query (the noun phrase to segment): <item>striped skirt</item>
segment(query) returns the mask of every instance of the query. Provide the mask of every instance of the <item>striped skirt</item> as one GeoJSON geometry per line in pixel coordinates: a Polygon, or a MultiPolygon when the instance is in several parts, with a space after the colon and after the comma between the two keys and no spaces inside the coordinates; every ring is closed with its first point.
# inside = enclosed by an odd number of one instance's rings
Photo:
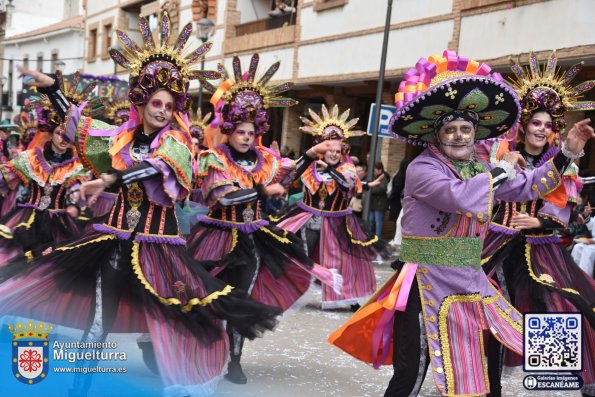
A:
{"type": "MultiPolygon", "coordinates": [[[[343,277],[343,286],[340,294],[327,285],[322,285],[322,309],[347,308],[354,304],[363,304],[373,293],[376,289],[376,279],[372,262],[379,254],[374,245],[378,239],[366,233],[354,215],[350,214],[339,217],[322,217],[318,239],[313,252],[309,252],[310,257],[324,267],[335,271],[343,277]]],[[[277,226],[301,236],[303,241],[307,241],[306,230],[308,222],[315,216],[311,213],[303,210],[296,206],[277,226]]]]}

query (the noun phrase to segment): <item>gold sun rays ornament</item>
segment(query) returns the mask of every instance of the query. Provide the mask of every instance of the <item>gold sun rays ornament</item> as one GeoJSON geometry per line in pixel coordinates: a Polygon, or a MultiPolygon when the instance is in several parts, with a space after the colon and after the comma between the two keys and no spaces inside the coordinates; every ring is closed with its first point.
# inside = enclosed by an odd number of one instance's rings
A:
{"type": "Polygon", "coordinates": [[[142,16],[139,20],[139,28],[143,41],[142,46],[138,44],[124,32],[120,30],[116,31],[118,38],[123,45],[122,51],[112,48],[108,51],[113,60],[130,72],[130,83],[129,100],[136,105],[144,105],[153,93],[160,89],[166,89],[174,94],[176,101],[176,111],[187,111],[191,106],[191,99],[187,92],[190,80],[197,79],[206,80],[220,78],[219,72],[196,70],[194,68],[211,48],[213,44],[208,41],[189,53],[185,53],[185,46],[192,33],[192,24],[188,23],[183,27],[174,43],[170,45],[170,20],[168,15],[165,11],[161,16],[156,39],[154,38],[150,28],[148,19],[142,16]]]}
{"type": "Polygon", "coordinates": [[[582,69],[583,62],[576,64],[566,71],[562,71],[557,65],[557,57],[554,49],[546,63],[540,64],[533,50],[529,54],[529,65],[524,67],[510,58],[510,65],[513,75],[509,81],[521,100],[522,111],[521,122],[525,124],[530,121],[533,113],[539,110],[543,110],[549,113],[554,121],[554,130],[559,133],[565,128],[566,123],[563,117],[567,111],[586,111],[595,109],[595,101],[589,101],[579,100],[590,90],[595,86],[595,80],[586,81],[577,85],[573,86],[572,81],[582,69]]]}
{"type": "Polygon", "coordinates": [[[192,128],[200,128],[202,132],[207,126],[208,128],[209,121],[212,115],[212,112],[207,113],[203,118],[202,111],[199,107],[196,112],[190,110],[189,115],[189,125],[192,134],[192,128]]]}
{"type": "Polygon", "coordinates": [[[349,121],[350,109],[345,110],[343,113],[339,114],[338,104],[333,106],[330,113],[323,103],[321,110],[321,116],[310,108],[309,111],[310,118],[304,117],[299,117],[305,125],[299,128],[301,131],[315,136],[317,141],[336,139],[345,142],[352,137],[365,135],[366,131],[352,129],[358,122],[360,118],[353,118],[349,121]]]}
{"type": "MultiPolygon", "coordinates": [[[[104,112],[108,98],[103,96],[99,97],[93,97],[92,94],[97,84],[96,80],[85,84],[81,80],[81,75],[80,71],[76,71],[71,78],[65,77],[59,69],[55,74],[61,90],[64,95],[73,105],[78,106],[86,102],[85,108],[82,110],[84,116],[94,116],[104,112]]],[[[51,132],[58,126],[64,122],[58,112],[54,110],[53,106],[46,94],[40,94],[39,98],[25,102],[26,108],[35,110],[38,121],[39,128],[45,131],[51,132]]]]}
{"type": "Polygon", "coordinates": [[[222,79],[218,87],[203,79],[199,80],[204,89],[212,94],[210,101],[214,105],[215,117],[211,125],[215,128],[219,127],[222,133],[229,134],[233,132],[235,123],[243,122],[252,122],[255,126],[255,133],[260,136],[269,129],[268,119],[269,119],[268,111],[269,107],[288,107],[298,104],[297,100],[279,95],[293,88],[293,82],[286,82],[274,85],[267,85],[280,67],[280,61],[273,63],[261,77],[256,77],[260,59],[259,54],[253,54],[247,71],[243,72],[240,59],[236,56],[232,59],[233,76],[228,72],[223,64],[218,64],[218,70],[222,79]]]}
{"type": "Polygon", "coordinates": [[[131,102],[127,99],[122,99],[112,98],[108,104],[106,108],[105,117],[111,121],[118,126],[129,120],[130,108],[131,102]]]}

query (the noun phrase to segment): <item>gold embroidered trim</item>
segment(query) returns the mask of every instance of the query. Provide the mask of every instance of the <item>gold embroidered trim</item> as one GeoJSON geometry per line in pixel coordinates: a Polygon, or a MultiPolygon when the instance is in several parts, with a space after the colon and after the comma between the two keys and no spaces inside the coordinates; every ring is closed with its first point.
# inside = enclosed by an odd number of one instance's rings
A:
{"type": "Polygon", "coordinates": [[[535,281],[540,284],[547,286],[553,287],[571,293],[581,296],[579,292],[573,289],[569,288],[559,288],[554,286],[550,283],[548,283],[536,276],[533,270],[531,258],[531,244],[527,243],[525,246],[525,256],[530,277],[535,281]]]}
{"type": "Polygon", "coordinates": [[[232,252],[233,252],[237,245],[238,241],[238,230],[236,229],[231,229],[232,241],[232,245],[228,253],[228,254],[232,252]]]}
{"type": "Polygon", "coordinates": [[[446,297],[443,301],[440,307],[438,317],[439,317],[438,324],[440,335],[440,342],[442,351],[444,374],[445,372],[446,386],[447,394],[442,394],[445,396],[454,395],[451,391],[456,390],[455,386],[454,375],[451,358],[450,348],[447,319],[450,307],[453,303],[458,302],[470,303],[482,301],[482,297],[478,292],[473,294],[459,295],[451,295],[446,297]]]}
{"type": "Polygon", "coordinates": [[[290,244],[292,242],[286,237],[287,235],[287,231],[284,230],[283,233],[283,237],[279,236],[271,231],[267,228],[266,227],[262,227],[258,230],[260,230],[268,234],[269,234],[282,243],[286,244],[290,244]]]}
{"type": "Polygon", "coordinates": [[[18,228],[23,227],[28,230],[31,227],[35,220],[35,216],[36,212],[37,211],[33,210],[28,220],[24,222],[22,222],[16,225],[13,230],[18,228]]]}
{"type": "Polygon", "coordinates": [[[76,249],[80,247],[104,241],[116,239],[116,236],[109,234],[104,234],[102,236],[86,242],[72,246],[67,246],[59,247],[54,250],[58,251],[64,251],[76,249]]]}
{"type": "Polygon", "coordinates": [[[368,241],[364,241],[358,240],[354,238],[351,230],[350,230],[347,217],[345,217],[345,219],[346,229],[350,238],[351,243],[363,246],[368,246],[373,244],[377,242],[378,240],[378,236],[374,235],[374,237],[368,241]]]}
{"type": "Polygon", "coordinates": [[[183,307],[179,299],[171,297],[165,298],[159,295],[145,277],[140,265],[139,254],[140,244],[134,242],[132,249],[132,266],[134,272],[143,286],[160,301],[163,305],[176,305],[181,306],[182,312],[188,312],[192,310],[193,306],[199,305],[204,307],[211,303],[215,300],[222,296],[228,295],[232,291],[233,287],[227,284],[222,290],[214,292],[202,299],[196,297],[191,299],[183,307]]]}

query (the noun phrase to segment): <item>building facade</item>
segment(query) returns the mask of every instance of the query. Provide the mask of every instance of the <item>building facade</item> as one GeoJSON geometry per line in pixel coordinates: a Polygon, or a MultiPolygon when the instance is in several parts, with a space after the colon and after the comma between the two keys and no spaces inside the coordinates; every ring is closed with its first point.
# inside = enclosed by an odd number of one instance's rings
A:
{"type": "MultiPolygon", "coordinates": [[[[371,105],[375,101],[387,4],[387,0],[284,0],[296,10],[279,16],[270,16],[269,12],[275,9],[275,0],[96,0],[85,2],[86,32],[85,72],[96,74],[121,73],[108,58],[107,47],[116,44],[114,28],[128,30],[138,27],[138,15],[148,16],[157,15],[160,10],[169,10],[175,29],[186,23],[208,17],[214,22],[213,47],[206,60],[206,69],[212,69],[224,58],[228,63],[233,55],[239,55],[245,65],[253,52],[259,52],[263,66],[281,60],[281,66],[275,77],[278,81],[295,81],[295,89],[289,94],[301,102],[293,108],[273,112],[268,141],[275,139],[297,152],[311,142],[299,132],[299,115],[306,114],[309,107],[318,108],[322,104],[352,108],[352,114],[360,118],[360,128],[366,129],[371,105]]],[[[595,31],[590,28],[589,15],[595,15],[595,3],[589,0],[519,0],[514,2],[498,0],[393,0],[386,66],[386,79],[383,89],[383,103],[392,104],[397,85],[403,74],[418,58],[450,49],[488,64],[501,73],[508,73],[508,58],[513,57],[526,64],[525,54],[532,49],[544,60],[554,48],[563,66],[583,61],[586,67],[577,80],[595,78],[595,31]]],[[[404,157],[415,153],[416,149],[395,140],[382,138],[379,147],[380,157],[390,173],[394,172],[404,157]]],[[[365,136],[353,142],[352,152],[363,159],[369,151],[370,138],[365,136]]],[[[580,163],[587,174],[595,175],[595,155],[589,155],[580,163]]],[[[194,82],[190,88],[195,94],[199,88],[194,82]]],[[[577,114],[570,117],[571,121],[586,116],[577,114]]],[[[204,110],[209,110],[209,103],[203,103],[204,110]]]]}
{"type": "Polygon", "coordinates": [[[84,19],[82,15],[82,2],[78,0],[32,0],[30,1],[17,1],[6,13],[6,34],[2,42],[2,63],[1,76],[7,78],[3,88],[3,118],[12,118],[20,112],[24,97],[24,88],[21,80],[18,76],[17,65],[47,73],[52,73],[59,69],[66,74],[83,69],[84,26],[84,19]]]}

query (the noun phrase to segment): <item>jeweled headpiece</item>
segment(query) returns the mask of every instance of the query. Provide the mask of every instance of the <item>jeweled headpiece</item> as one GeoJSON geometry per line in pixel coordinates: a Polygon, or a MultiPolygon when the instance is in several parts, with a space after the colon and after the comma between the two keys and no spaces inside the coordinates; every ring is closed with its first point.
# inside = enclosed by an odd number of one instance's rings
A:
{"type": "Polygon", "coordinates": [[[518,122],[520,107],[516,94],[512,88],[506,84],[499,73],[491,73],[491,68],[485,64],[481,64],[466,57],[459,56],[453,51],[444,51],[442,55],[437,54],[427,58],[422,58],[404,74],[405,80],[400,83],[398,91],[395,96],[396,110],[389,123],[389,132],[412,144],[425,145],[435,139],[437,124],[457,120],[462,117],[472,118],[476,127],[475,140],[481,140],[496,137],[506,132],[518,122]]]}
{"type": "Polygon", "coordinates": [[[359,118],[353,118],[349,121],[350,108],[339,115],[339,109],[337,105],[333,106],[330,113],[324,104],[322,106],[321,113],[322,117],[311,109],[309,109],[310,119],[306,117],[299,117],[305,125],[299,128],[304,132],[313,135],[316,144],[325,140],[340,140],[345,143],[351,137],[365,135],[365,131],[351,129],[359,122],[359,118]]]}
{"type": "Polygon", "coordinates": [[[130,116],[130,108],[131,104],[128,99],[123,99],[111,98],[107,105],[105,116],[111,122],[116,125],[119,126],[129,120],[130,116]]]}
{"type": "MultiPolygon", "coordinates": [[[[103,112],[107,101],[107,97],[91,97],[92,93],[95,88],[97,83],[93,81],[87,84],[81,83],[81,75],[79,71],[75,72],[71,79],[67,78],[58,70],[55,75],[62,92],[70,102],[76,106],[80,106],[83,102],[87,102],[83,112],[84,116],[92,116],[97,115],[103,112]]],[[[39,98],[34,100],[25,102],[25,106],[36,111],[39,129],[48,132],[53,132],[55,128],[62,124],[64,121],[57,111],[53,107],[47,95],[41,94],[39,98]]]]}
{"type": "Polygon", "coordinates": [[[30,142],[38,131],[38,123],[36,119],[31,117],[27,112],[21,112],[18,118],[19,122],[18,127],[18,131],[20,135],[25,142],[30,142]]]}
{"type": "Polygon", "coordinates": [[[234,74],[232,78],[223,65],[218,63],[218,70],[222,76],[222,82],[217,88],[209,82],[201,79],[201,85],[212,94],[210,102],[215,106],[215,118],[210,126],[215,128],[220,127],[221,132],[228,134],[234,132],[234,125],[241,122],[253,122],[255,126],[255,131],[258,136],[269,130],[267,108],[272,107],[291,107],[299,102],[295,100],[278,95],[291,89],[293,83],[287,82],[271,86],[267,84],[280,67],[280,62],[273,63],[259,79],[255,78],[259,62],[259,54],[254,54],[251,59],[248,71],[243,74],[239,57],[234,57],[232,62],[234,74]]]}
{"type": "Polygon", "coordinates": [[[189,131],[192,137],[200,140],[201,142],[204,137],[204,132],[206,127],[207,127],[212,114],[211,112],[207,113],[203,118],[202,113],[202,109],[198,108],[195,114],[191,109],[189,116],[189,131]]]}
{"type": "Polygon", "coordinates": [[[161,17],[158,33],[158,41],[154,40],[148,21],[144,16],[139,19],[139,26],[143,41],[142,48],[122,30],[116,30],[118,38],[124,47],[122,52],[113,48],[109,50],[110,55],[114,61],[130,71],[129,101],[135,105],[145,105],[153,93],[159,90],[164,89],[172,93],[175,99],[177,111],[187,111],[191,106],[191,99],[188,93],[189,81],[193,79],[216,79],[221,76],[216,72],[196,70],[192,69],[211,48],[212,43],[208,42],[203,44],[188,55],[184,55],[184,47],[192,32],[192,23],[186,24],[179,34],[175,44],[170,45],[170,22],[167,12],[164,12],[161,17]]]}
{"type": "Polygon", "coordinates": [[[521,118],[522,125],[528,123],[536,111],[546,111],[553,119],[553,131],[562,132],[566,126],[564,116],[567,111],[583,111],[595,109],[595,101],[579,101],[583,94],[595,86],[594,80],[584,82],[573,87],[571,82],[582,68],[582,63],[574,65],[568,71],[563,72],[557,66],[557,59],[555,51],[552,52],[546,64],[541,65],[533,51],[529,52],[529,64],[527,68],[517,64],[514,60],[510,60],[511,68],[514,74],[509,81],[519,96],[522,109],[521,118]]]}

